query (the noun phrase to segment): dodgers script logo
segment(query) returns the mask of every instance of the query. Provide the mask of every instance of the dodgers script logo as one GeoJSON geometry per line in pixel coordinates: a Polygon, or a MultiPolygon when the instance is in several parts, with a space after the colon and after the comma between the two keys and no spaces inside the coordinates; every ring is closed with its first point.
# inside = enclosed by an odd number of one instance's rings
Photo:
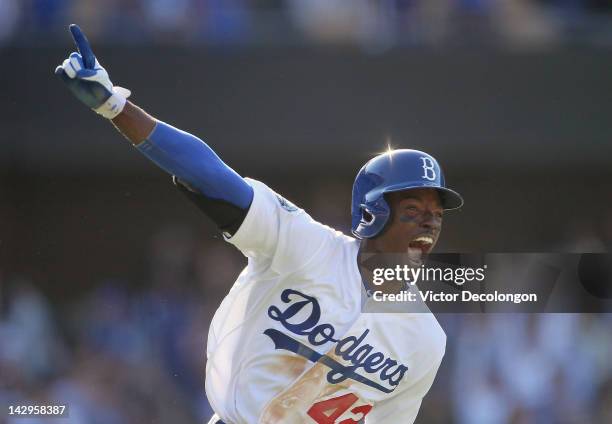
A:
{"type": "MultiPolygon", "coordinates": [[[[352,365],[344,366],[327,355],[320,354],[308,346],[275,329],[268,329],[263,332],[271,338],[275,345],[275,349],[282,349],[291,351],[313,362],[320,362],[329,367],[330,371],[327,375],[327,381],[333,385],[349,379],[355,380],[386,393],[392,393],[400,382],[408,368],[380,352],[374,351],[373,345],[363,344],[370,330],[366,329],[359,337],[349,336],[342,339],[334,339],[335,329],[330,323],[319,323],[321,312],[317,299],[292,289],[285,289],[281,294],[281,301],[287,305],[283,311],[276,306],[270,306],[268,310],[268,316],[274,320],[280,322],[284,328],[296,335],[307,336],[308,342],[314,346],[319,346],[329,342],[337,342],[334,353],[352,365]],[[360,368],[368,374],[378,374],[381,381],[386,382],[385,386],[373,381],[357,372],[360,368]],[[294,319],[302,311],[311,313],[304,319],[294,319]]],[[[307,314],[301,313],[302,317],[307,314]]]]}

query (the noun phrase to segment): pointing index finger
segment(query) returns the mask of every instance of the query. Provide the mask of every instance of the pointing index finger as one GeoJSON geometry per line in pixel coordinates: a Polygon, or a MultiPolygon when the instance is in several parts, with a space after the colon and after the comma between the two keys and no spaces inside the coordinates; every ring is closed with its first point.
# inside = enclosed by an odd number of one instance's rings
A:
{"type": "Polygon", "coordinates": [[[77,48],[83,59],[83,63],[85,68],[89,69],[93,69],[95,66],[95,56],[92,50],[89,42],[87,38],[78,25],[74,24],[70,24],[70,30],[77,47],[77,48]]]}

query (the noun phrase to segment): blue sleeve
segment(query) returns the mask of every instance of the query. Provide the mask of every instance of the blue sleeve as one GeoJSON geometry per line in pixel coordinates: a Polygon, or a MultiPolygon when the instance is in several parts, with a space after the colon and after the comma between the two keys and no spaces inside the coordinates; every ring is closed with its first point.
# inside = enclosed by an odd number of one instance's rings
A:
{"type": "Polygon", "coordinates": [[[209,198],[224,200],[242,209],[248,209],[253,198],[253,189],[242,177],[224,163],[208,145],[197,137],[159,121],[149,137],[136,147],[148,158],[169,173],[174,175],[209,198]]]}

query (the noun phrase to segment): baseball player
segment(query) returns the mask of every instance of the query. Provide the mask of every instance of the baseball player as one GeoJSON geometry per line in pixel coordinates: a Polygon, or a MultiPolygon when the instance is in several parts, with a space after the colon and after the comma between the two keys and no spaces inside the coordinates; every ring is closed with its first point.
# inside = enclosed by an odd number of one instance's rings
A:
{"type": "Polygon", "coordinates": [[[139,151],[173,176],[175,184],[215,222],[226,240],[238,248],[249,261],[219,307],[210,326],[207,348],[206,393],[216,414],[209,422],[218,424],[293,423],[343,424],[360,423],[412,423],[437,371],[445,351],[446,336],[432,313],[364,312],[364,304],[370,302],[368,270],[362,258],[375,255],[377,264],[387,263],[385,253],[412,265],[421,263],[435,245],[441,230],[443,210],[459,208],[464,203],[460,195],[446,187],[440,166],[432,156],[416,150],[396,150],[373,158],[360,170],[354,182],[352,198],[352,232],[355,239],[313,220],[308,214],[259,181],[242,177],[225,164],[204,141],[154,118],[127,100],[130,91],[113,85],[80,29],[74,24],[70,28],[78,49],[55,72],[79,100],[113,123],[139,151]]]}

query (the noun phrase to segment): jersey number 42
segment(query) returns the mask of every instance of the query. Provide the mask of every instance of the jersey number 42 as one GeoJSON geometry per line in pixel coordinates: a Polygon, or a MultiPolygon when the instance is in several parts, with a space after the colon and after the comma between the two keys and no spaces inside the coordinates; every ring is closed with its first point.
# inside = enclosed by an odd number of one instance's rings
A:
{"type": "Polygon", "coordinates": [[[314,404],[306,413],[318,424],[358,424],[362,423],[364,418],[372,409],[372,405],[364,404],[366,405],[356,406],[349,410],[357,401],[358,397],[352,393],[334,398],[321,401],[314,404]],[[337,420],[343,416],[348,410],[355,418],[347,418],[338,422],[337,420]]]}

